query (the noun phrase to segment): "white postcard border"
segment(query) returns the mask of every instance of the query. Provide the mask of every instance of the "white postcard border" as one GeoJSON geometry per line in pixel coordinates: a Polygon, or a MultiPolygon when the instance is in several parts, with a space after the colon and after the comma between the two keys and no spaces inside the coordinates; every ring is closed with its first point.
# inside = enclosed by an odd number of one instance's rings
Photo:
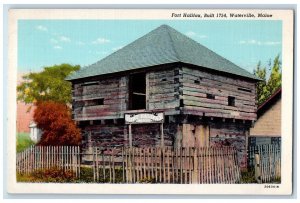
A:
{"type": "Polygon", "coordinates": [[[198,185],[194,184],[188,185],[166,184],[77,184],[16,183],[16,152],[15,148],[16,138],[16,128],[15,124],[16,118],[16,98],[17,64],[17,21],[21,19],[137,19],[150,19],[187,20],[206,20],[195,18],[171,18],[173,12],[203,13],[208,11],[208,9],[203,10],[199,9],[90,9],[86,10],[82,9],[17,9],[9,11],[9,24],[8,73],[8,109],[9,109],[7,130],[8,168],[8,173],[7,184],[9,193],[20,193],[43,194],[47,193],[58,194],[240,194],[247,195],[251,194],[260,195],[289,195],[292,191],[292,126],[293,116],[293,48],[293,10],[250,10],[244,9],[240,10],[236,9],[212,9],[208,12],[223,13],[245,13],[243,14],[252,13],[256,15],[259,13],[269,13],[274,16],[271,18],[244,18],[224,19],[216,18],[207,20],[281,20],[283,33],[282,50],[282,104],[282,145],[282,175],[281,183],[278,188],[265,188],[265,185],[273,185],[271,184],[206,184],[198,185]]]}

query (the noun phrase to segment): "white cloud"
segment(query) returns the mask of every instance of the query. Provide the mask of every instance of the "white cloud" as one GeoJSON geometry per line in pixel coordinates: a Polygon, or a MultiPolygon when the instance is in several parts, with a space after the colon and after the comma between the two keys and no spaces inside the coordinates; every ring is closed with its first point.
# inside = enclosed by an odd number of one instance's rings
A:
{"type": "Polygon", "coordinates": [[[57,45],[52,48],[56,49],[62,49],[62,47],[58,45],[57,45]]]}
{"type": "Polygon", "coordinates": [[[36,29],[40,31],[44,31],[44,32],[48,31],[47,27],[41,25],[37,25],[39,26],[36,26],[36,29]]]}
{"type": "Polygon", "coordinates": [[[205,35],[197,35],[197,37],[202,38],[207,38],[207,36],[205,35]]]}
{"type": "Polygon", "coordinates": [[[109,39],[103,38],[99,37],[101,38],[99,38],[92,42],[94,44],[103,44],[108,43],[111,41],[109,39]]]}
{"type": "Polygon", "coordinates": [[[263,44],[268,45],[272,45],[270,46],[274,45],[278,45],[282,43],[278,41],[267,41],[263,44]]]}
{"type": "Polygon", "coordinates": [[[50,43],[54,45],[53,48],[56,49],[62,49],[62,46],[61,48],[60,43],[67,43],[71,42],[70,38],[69,38],[65,36],[58,36],[54,38],[52,38],[50,39],[50,43]]]}
{"type": "Polygon", "coordinates": [[[270,46],[279,45],[282,43],[278,41],[264,41],[264,42],[252,39],[250,40],[242,40],[238,42],[239,44],[248,45],[256,45],[260,46],[263,45],[270,46]]]}
{"type": "Polygon", "coordinates": [[[243,40],[239,41],[239,44],[250,44],[248,45],[254,44],[261,45],[261,42],[253,39],[251,40],[243,40]]]}
{"type": "Polygon", "coordinates": [[[196,33],[192,31],[189,31],[185,33],[186,35],[192,37],[192,36],[196,36],[197,34],[196,33]]]}
{"type": "Polygon", "coordinates": [[[80,46],[86,45],[85,44],[85,43],[81,41],[77,41],[76,44],[80,46]]]}
{"type": "Polygon", "coordinates": [[[122,46],[118,46],[120,47],[116,47],[112,48],[112,51],[116,51],[124,47],[122,46]]]}
{"type": "Polygon", "coordinates": [[[207,36],[205,35],[201,35],[196,33],[192,31],[189,31],[185,33],[186,35],[190,37],[200,38],[204,39],[202,38],[207,38],[207,36]]]}
{"type": "Polygon", "coordinates": [[[65,36],[60,36],[59,39],[60,41],[65,42],[70,42],[71,41],[70,38],[69,38],[65,36]]]}

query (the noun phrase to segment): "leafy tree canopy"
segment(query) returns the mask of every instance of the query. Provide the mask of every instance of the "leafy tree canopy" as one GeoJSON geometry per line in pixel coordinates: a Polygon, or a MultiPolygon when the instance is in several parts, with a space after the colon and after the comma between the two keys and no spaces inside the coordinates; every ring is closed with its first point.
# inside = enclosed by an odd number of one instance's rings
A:
{"type": "Polygon", "coordinates": [[[267,80],[266,73],[266,67],[262,67],[260,61],[258,64],[255,70],[254,69],[254,74],[261,79],[263,79],[257,85],[256,90],[257,88],[257,97],[258,105],[262,104],[267,99],[278,89],[281,87],[281,79],[282,75],[281,70],[281,63],[279,55],[277,55],[273,61],[273,63],[270,62],[268,66],[269,66],[270,74],[269,78],[267,80]]]}
{"type": "Polygon", "coordinates": [[[80,69],[80,66],[78,65],[73,66],[68,64],[62,64],[60,65],[56,65],[49,67],[45,67],[43,71],[36,73],[30,73],[24,76],[23,75],[24,82],[17,87],[17,91],[18,95],[17,99],[26,103],[27,104],[35,104],[36,102],[47,101],[55,101],[60,103],[69,104],[71,101],[71,83],[64,79],[71,73],[80,69]]]}

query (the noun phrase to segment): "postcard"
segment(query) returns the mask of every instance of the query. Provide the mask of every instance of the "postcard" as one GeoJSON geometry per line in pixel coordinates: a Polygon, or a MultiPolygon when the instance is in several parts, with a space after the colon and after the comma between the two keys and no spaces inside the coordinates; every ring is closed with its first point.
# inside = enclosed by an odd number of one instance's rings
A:
{"type": "Polygon", "coordinates": [[[8,116],[7,131],[8,173],[7,192],[12,193],[51,194],[200,194],[290,195],[292,191],[292,156],[293,136],[292,131],[293,113],[294,21],[293,10],[225,9],[29,9],[10,9],[9,13],[8,86],[8,116]]]}

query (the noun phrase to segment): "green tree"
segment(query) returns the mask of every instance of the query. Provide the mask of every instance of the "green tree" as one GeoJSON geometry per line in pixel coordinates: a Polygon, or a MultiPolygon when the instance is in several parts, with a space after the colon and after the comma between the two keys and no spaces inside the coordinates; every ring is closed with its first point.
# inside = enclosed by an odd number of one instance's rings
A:
{"type": "Polygon", "coordinates": [[[268,83],[267,87],[269,95],[269,96],[273,94],[280,86],[281,88],[281,79],[282,75],[281,70],[281,62],[279,58],[279,55],[277,55],[274,60],[269,79],[267,85],[268,83]]]}
{"type": "Polygon", "coordinates": [[[71,101],[71,83],[65,80],[66,77],[73,72],[79,70],[81,66],[77,65],[73,66],[68,64],[63,64],[59,65],[55,65],[50,67],[45,67],[42,72],[34,73],[30,73],[24,76],[23,75],[24,82],[17,87],[17,91],[18,95],[17,99],[26,103],[27,104],[35,104],[36,102],[49,101],[54,101],[60,103],[69,104],[71,101]]]}
{"type": "Polygon", "coordinates": [[[258,105],[262,104],[265,100],[269,98],[277,89],[281,87],[281,74],[282,76],[281,69],[281,63],[279,55],[277,55],[273,61],[273,64],[269,62],[270,75],[268,79],[267,80],[266,72],[267,74],[266,67],[261,67],[261,62],[259,62],[254,72],[255,75],[263,81],[258,82],[256,88],[258,105]]]}
{"type": "Polygon", "coordinates": [[[266,98],[266,90],[267,92],[266,83],[266,69],[265,67],[261,67],[261,63],[259,60],[259,62],[255,70],[254,69],[254,73],[259,79],[260,77],[261,81],[257,83],[256,90],[258,104],[261,104],[266,98]]]}

